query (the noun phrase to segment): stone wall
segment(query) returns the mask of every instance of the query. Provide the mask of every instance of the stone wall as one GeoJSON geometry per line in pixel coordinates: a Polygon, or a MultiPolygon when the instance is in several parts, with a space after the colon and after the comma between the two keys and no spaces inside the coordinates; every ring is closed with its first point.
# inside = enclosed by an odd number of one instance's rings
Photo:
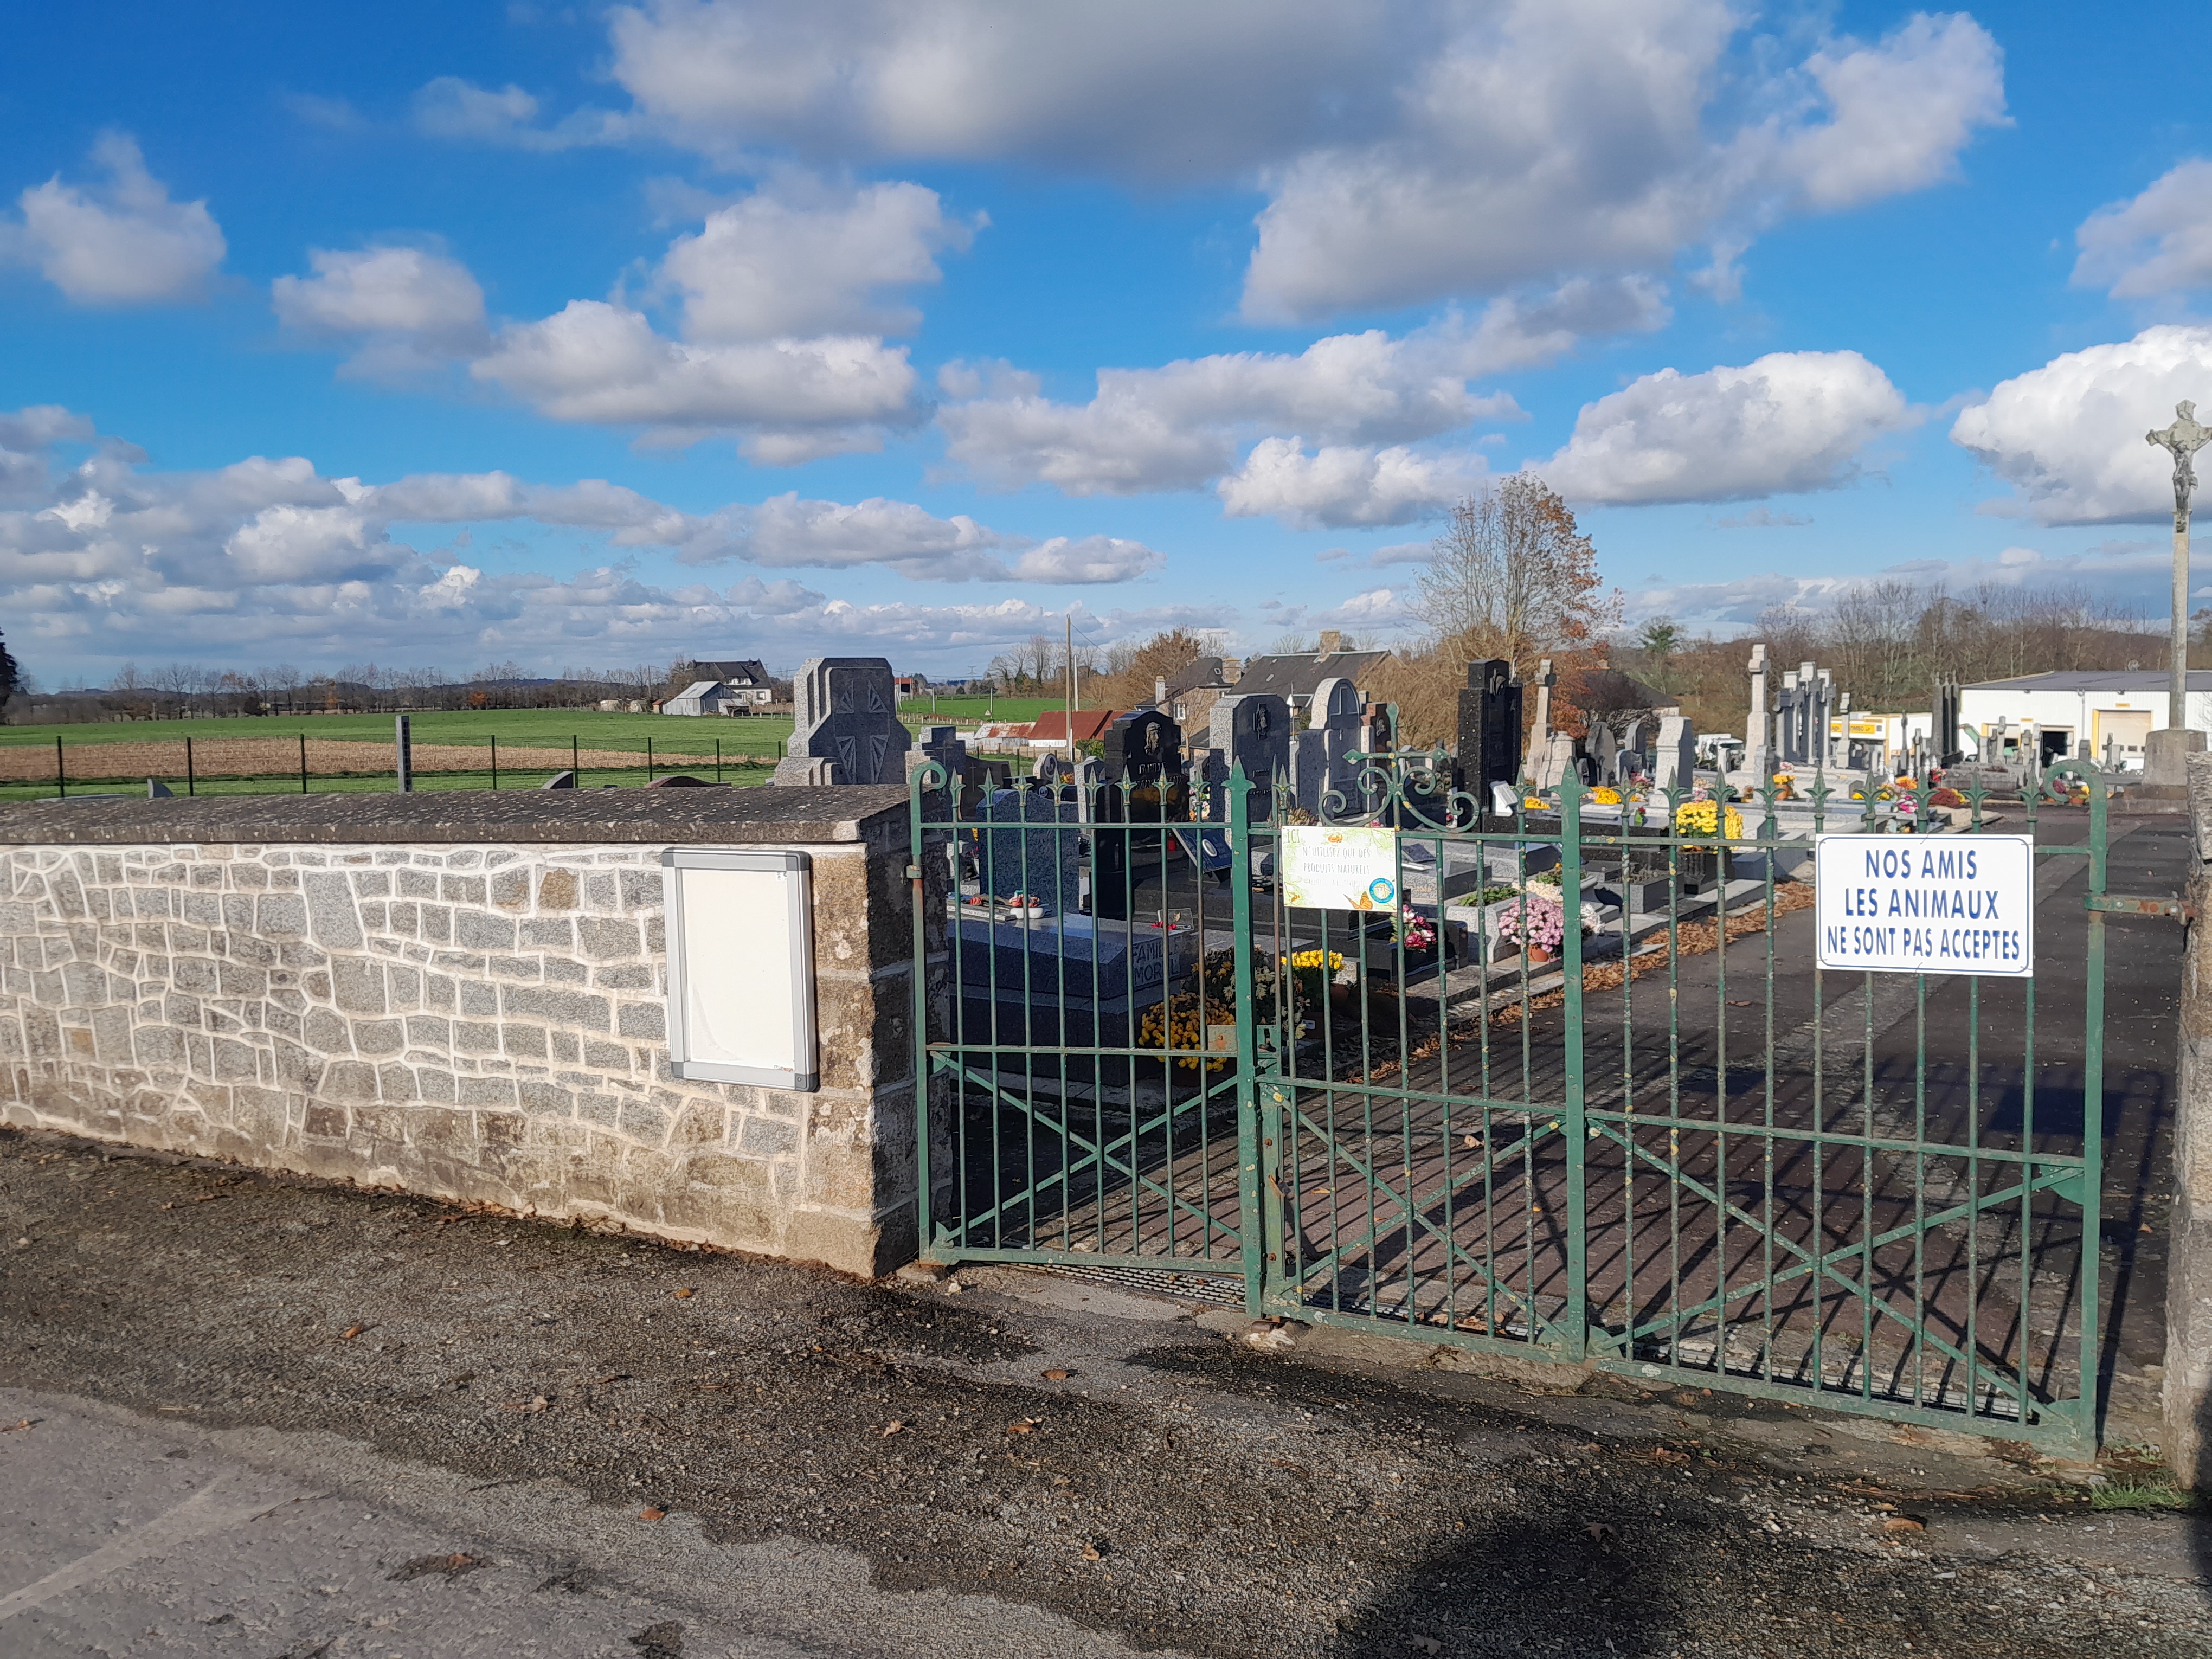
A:
{"type": "MultiPolygon", "coordinates": [[[[564,1217],[605,1218],[663,1235],[878,1273],[914,1255],[913,1068],[904,805],[897,791],[808,791],[803,794],[890,795],[898,807],[801,827],[842,841],[777,840],[772,817],[734,823],[686,799],[696,823],[646,824],[677,835],[623,843],[505,840],[345,843],[201,839],[54,844],[28,839],[18,808],[1,814],[0,898],[0,1120],[564,1217]],[[812,1094],[672,1079],[665,1048],[661,848],[670,843],[800,846],[813,857],[822,1088],[812,1094]]],[[[150,808],[174,808],[175,829],[234,830],[189,802],[82,803],[67,807],[70,827],[131,835],[150,808]]],[[[584,803],[546,807],[556,834],[584,803]]]]}

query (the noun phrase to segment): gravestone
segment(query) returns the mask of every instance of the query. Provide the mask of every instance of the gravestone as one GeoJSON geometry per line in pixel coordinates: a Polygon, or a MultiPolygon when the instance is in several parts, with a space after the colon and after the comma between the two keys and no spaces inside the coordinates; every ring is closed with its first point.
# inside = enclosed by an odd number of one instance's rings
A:
{"type": "Polygon", "coordinates": [[[883,658],[824,658],[809,659],[794,682],[795,730],[770,781],[777,785],[905,783],[907,753],[913,746],[912,733],[896,718],[896,696],[890,665],[883,658]]]}
{"type": "Polygon", "coordinates": [[[1625,783],[1649,778],[1651,770],[1650,745],[1651,723],[1641,717],[1629,720],[1625,729],[1617,761],[1620,780],[1625,783]]]}
{"type": "Polygon", "coordinates": [[[1530,781],[1534,789],[1546,790],[1559,787],[1571,770],[1579,774],[1581,758],[1577,740],[1567,732],[1555,732],[1540,750],[1536,750],[1530,767],[1530,781]]]}
{"type": "Polygon", "coordinates": [[[1334,677],[1320,682],[1313,696],[1308,730],[1296,733],[1291,757],[1291,781],[1297,805],[1317,817],[1323,816],[1325,799],[1334,791],[1350,806],[1358,769],[1346,757],[1358,749],[1361,726],[1361,701],[1352,680],[1334,677]]]}
{"type": "Polygon", "coordinates": [[[1231,768],[1240,764],[1255,792],[1255,816],[1267,816],[1264,803],[1271,799],[1276,778],[1287,776],[1292,730],[1289,706],[1284,699],[1272,694],[1231,694],[1218,700],[1210,713],[1210,745],[1224,752],[1231,768]]]}
{"type": "Polygon", "coordinates": [[[951,725],[925,727],[913,746],[905,755],[906,781],[910,784],[915,775],[933,762],[943,769],[945,781],[938,787],[946,804],[954,806],[972,804],[965,799],[969,781],[969,764],[965,744],[951,725]]]}
{"type": "Polygon", "coordinates": [[[173,793],[164,782],[149,777],[147,781],[148,798],[152,799],[166,799],[173,798],[173,793]]]}
{"type": "Polygon", "coordinates": [[[1106,780],[1115,784],[1156,781],[1180,775],[1183,769],[1182,730],[1176,721],[1156,708],[1122,715],[1109,727],[1103,738],[1103,758],[1106,780]]]}
{"type": "Polygon", "coordinates": [[[1495,784],[1517,784],[1522,766],[1523,706],[1522,687],[1513,677],[1510,663],[1504,659],[1486,659],[1468,664],[1468,685],[1460,690],[1457,756],[1458,787],[1481,801],[1488,801],[1495,784]]]}
{"type": "Polygon", "coordinates": [[[1619,743],[1609,724],[1601,720],[1593,726],[1586,744],[1587,756],[1593,769],[1593,782],[1609,786],[1617,783],[1619,777],[1619,743]]]}
{"type": "Polygon", "coordinates": [[[1696,734],[1692,722],[1682,716],[1666,716],[1660,722],[1654,782],[1656,787],[1662,791],[1678,788],[1686,793],[1695,782],[1696,734]]]}
{"type": "Polygon", "coordinates": [[[1018,788],[997,792],[984,804],[981,815],[984,825],[978,848],[978,877],[985,894],[1005,900],[1019,892],[1042,902],[1052,915],[1064,915],[1078,908],[1081,806],[1077,802],[1060,800],[1053,789],[1018,788]]]}
{"type": "Polygon", "coordinates": [[[574,789],[578,787],[575,772],[572,770],[564,770],[555,775],[538,787],[542,791],[574,789]]]}

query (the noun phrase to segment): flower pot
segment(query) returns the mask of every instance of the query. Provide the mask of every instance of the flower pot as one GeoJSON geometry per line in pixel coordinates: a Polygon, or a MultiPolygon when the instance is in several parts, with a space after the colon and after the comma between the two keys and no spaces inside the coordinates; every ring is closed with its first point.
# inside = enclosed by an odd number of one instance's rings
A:
{"type": "Polygon", "coordinates": [[[1530,964],[1547,963],[1556,959],[1556,952],[1541,945],[1533,945],[1528,948],[1526,954],[1530,964]]]}

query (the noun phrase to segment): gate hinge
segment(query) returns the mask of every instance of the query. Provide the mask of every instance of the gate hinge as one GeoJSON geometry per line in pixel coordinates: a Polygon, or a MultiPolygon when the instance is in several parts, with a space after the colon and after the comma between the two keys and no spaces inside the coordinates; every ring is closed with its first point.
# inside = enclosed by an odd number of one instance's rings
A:
{"type": "Polygon", "coordinates": [[[2084,901],[2088,910],[2129,915],[2171,917],[2189,924],[2195,920],[2195,910],[2180,898],[2106,894],[2090,896],[2084,901]]]}
{"type": "Polygon", "coordinates": [[[905,868],[905,878],[911,880],[921,880],[922,872],[919,866],[910,863],[905,868]]]}

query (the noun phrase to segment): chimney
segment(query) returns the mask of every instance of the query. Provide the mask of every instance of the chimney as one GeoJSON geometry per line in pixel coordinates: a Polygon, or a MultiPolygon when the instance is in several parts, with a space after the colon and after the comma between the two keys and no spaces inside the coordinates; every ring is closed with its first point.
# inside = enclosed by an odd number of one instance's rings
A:
{"type": "Polygon", "coordinates": [[[1167,683],[1164,676],[1156,676],[1153,690],[1154,704],[1156,708],[1164,707],[1167,700],[1167,683]]]}
{"type": "Polygon", "coordinates": [[[1334,629],[1320,631],[1318,637],[1318,654],[1324,657],[1339,653],[1343,649],[1341,631],[1334,629]]]}
{"type": "Polygon", "coordinates": [[[1221,659],[1221,680],[1225,686],[1234,686],[1241,678],[1242,663],[1240,659],[1224,656],[1221,659]]]}

